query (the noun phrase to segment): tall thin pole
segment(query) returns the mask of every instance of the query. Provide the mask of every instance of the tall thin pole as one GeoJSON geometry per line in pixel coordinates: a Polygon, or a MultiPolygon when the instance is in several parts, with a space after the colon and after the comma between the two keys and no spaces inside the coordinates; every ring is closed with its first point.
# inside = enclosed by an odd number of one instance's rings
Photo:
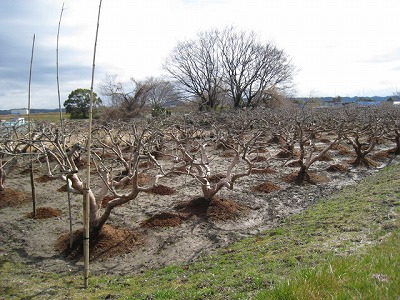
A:
{"type": "MultiPolygon", "coordinates": [[[[63,118],[62,110],[61,105],[60,86],[59,79],[59,39],[61,22],[64,9],[64,3],[63,3],[60,15],[58,26],[57,34],[56,53],[56,72],[58,99],[59,108],[60,126],[60,131],[62,139],[62,144],[63,150],[65,147],[65,134],[63,118]]],[[[73,240],[72,227],[72,219],[71,202],[70,183],[68,178],[66,180],[68,197],[68,201],[69,223],[69,228],[70,246],[70,250],[72,247],[73,240]]]]}
{"type": "Polygon", "coordinates": [[[64,3],[63,3],[61,11],[60,16],[58,27],[57,36],[56,58],[56,69],[57,77],[56,75],[57,81],[58,100],[59,106],[60,125],[61,127],[61,135],[63,138],[63,146],[64,144],[64,128],[62,111],[61,106],[60,88],[59,79],[59,38],[61,21],[63,13],[64,7],[64,3]]]}
{"type": "Polygon", "coordinates": [[[84,272],[84,285],[86,289],[88,287],[89,267],[89,247],[90,225],[90,173],[91,151],[91,133],[92,129],[93,109],[93,87],[94,81],[95,61],[98,35],[100,16],[102,0],[100,0],[99,4],[97,24],[95,40],[93,56],[92,73],[90,93],[89,123],[88,133],[87,150],[87,178],[85,186],[85,192],[84,199],[85,197],[84,210],[84,223],[85,227],[84,250],[85,269],[84,272]]]}
{"type": "MultiPolygon", "coordinates": [[[[32,75],[33,59],[34,53],[35,37],[35,33],[33,36],[30,65],[29,79],[28,90],[28,121],[29,139],[31,144],[32,144],[32,135],[31,120],[30,116],[31,102],[31,85],[32,75]]],[[[33,218],[36,217],[36,193],[34,180],[33,159],[31,156],[30,169],[30,179],[32,196],[33,214],[33,218]]],[[[31,146],[30,147],[30,153],[31,151],[31,146]]]]}

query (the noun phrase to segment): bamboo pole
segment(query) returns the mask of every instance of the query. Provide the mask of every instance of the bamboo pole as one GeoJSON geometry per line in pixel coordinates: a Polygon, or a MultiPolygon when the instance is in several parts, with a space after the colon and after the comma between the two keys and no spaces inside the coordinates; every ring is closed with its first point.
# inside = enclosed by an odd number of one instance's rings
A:
{"type": "Polygon", "coordinates": [[[84,205],[84,224],[85,228],[84,249],[84,266],[84,287],[87,288],[88,287],[89,267],[89,247],[90,225],[90,189],[90,173],[91,151],[91,133],[92,129],[93,109],[93,87],[94,81],[95,61],[98,35],[100,16],[102,0],[100,0],[99,5],[96,31],[93,56],[92,72],[90,92],[89,122],[87,148],[87,178],[85,186],[84,205]]]}
{"type": "MultiPolygon", "coordinates": [[[[62,146],[64,150],[65,148],[65,133],[63,117],[61,105],[60,87],[59,78],[59,41],[61,22],[64,9],[64,3],[63,3],[61,11],[59,20],[57,33],[56,50],[56,73],[57,87],[58,101],[59,109],[60,127],[60,131],[62,139],[62,146]]],[[[73,242],[72,225],[72,219],[71,198],[70,183],[68,178],[66,179],[67,189],[68,204],[69,222],[69,232],[70,246],[70,250],[72,247],[73,242]]],[[[64,171],[66,170],[61,170],[64,171]]]]}
{"type": "Polygon", "coordinates": [[[84,288],[88,288],[89,268],[90,250],[89,246],[90,238],[90,216],[89,193],[90,189],[88,183],[84,183],[84,192],[85,190],[83,197],[83,215],[84,237],[84,241],[83,239],[84,247],[84,288]]]}
{"type": "Polygon", "coordinates": [[[56,70],[57,76],[56,74],[57,84],[58,99],[59,109],[60,124],[61,130],[61,135],[63,138],[63,146],[65,146],[64,141],[65,141],[64,130],[64,126],[62,110],[61,105],[60,89],[59,76],[59,38],[61,22],[64,9],[64,3],[63,3],[60,15],[58,27],[57,36],[56,56],[56,70]]]}
{"type": "MultiPolygon", "coordinates": [[[[28,90],[28,123],[29,139],[31,144],[32,144],[32,135],[31,120],[30,116],[31,102],[31,84],[32,76],[33,58],[34,54],[35,38],[35,33],[33,36],[30,65],[29,79],[28,90]]],[[[33,218],[37,217],[36,216],[36,192],[34,179],[33,160],[31,153],[31,145],[30,145],[29,149],[30,149],[31,160],[30,165],[30,178],[31,188],[32,198],[33,214],[33,218]]]]}
{"type": "Polygon", "coordinates": [[[70,249],[72,249],[73,241],[72,224],[72,217],[71,200],[71,190],[70,181],[68,178],[66,179],[67,189],[68,204],[69,220],[69,233],[70,245],[70,249]]]}

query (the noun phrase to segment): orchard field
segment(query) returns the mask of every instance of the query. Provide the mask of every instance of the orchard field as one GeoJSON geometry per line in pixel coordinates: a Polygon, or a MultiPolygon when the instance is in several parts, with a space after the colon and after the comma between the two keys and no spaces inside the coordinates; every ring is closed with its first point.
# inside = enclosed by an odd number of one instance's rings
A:
{"type": "MultiPolygon", "coordinates": [[[[347,255],[376,242],[377,233],[384,228],[388,235],[397,228],[397,214],[389,208],[385,216],[369,212],[377,205],[367,206],[361,201],[358,209],[365,210],[365,221],[362,212],[343,214],[339,223],[331,240],[323,238],[330,230],[329,212],[321,212],[325,219],[316,221],[309,233],[298,237],[286,232],[287,222],[321,205],[321,200],[337,193],[354,189],[367,177],[398,163],[400,150],[399,107],[382,105],[378,107],[348,107],[315,109],[290,108],[275,110],[260,109],[214,113],[170,115],[159,118],[143,118],[128,122],[95,122],[92,134],[90,214],[91,238],[91,275],[96,276],[135,276],[155,269],[160,270],[179,264],[190,266],[215,253],[235,254],[237,242],[251,239],[254,243],[267,232],[273,235],[285,235],[288,245],[295,241],[297,246],[306,245],[310,236],[319,233],[322,241],[316,240],[312,250],[347,255]]],[[[35,121],[31,137],[25,128],[2,128],[1,148],[0,235],[2,260],[22,264],[39,273],[57,273],[61,276],[77,275],[82,269],[82,205],[87,164],[87,125],[86,121],[67,120],[63,129],[57,122],[35,121]],[[32,168],[36,194],[36,215],[32,211],[30,173],[32,168]],[[73,231],[72,247],[69,238],[69,216],[67,179],[70,187],[71,215],[73,231]]],[[[255,256],[272,256],[276,250],[272,244],[264,244],[258,249],[253,249],[255,256]]],[[[293,265],[309,260],[313,253],[305,251],[304,257],[297,255],[293,265]]],[[[357,211],[356,195],[344,199],[351,202],[352,212],[357,211]]],[[[272,285],[265,277],[258,289],[268,288],[272,285]]],[[[388,202],[389,207],[397,207],[396,197],[388,202]]],[[[371,194],[380,192],[371,186],[371,194]]],[[[332,219],[337,212],[332,207],[332,219]]]]}

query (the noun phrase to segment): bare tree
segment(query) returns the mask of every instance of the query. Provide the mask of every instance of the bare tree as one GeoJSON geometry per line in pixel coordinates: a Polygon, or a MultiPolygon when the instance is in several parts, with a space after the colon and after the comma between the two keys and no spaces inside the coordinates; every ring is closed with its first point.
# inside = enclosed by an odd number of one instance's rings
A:
{"type": "Polygon", "coordinates": [[[208,116],[207,120],[203,120],[203,125],[191,123],[181,124],[185,127],[177,127],[170,134],[176,144],[179,154],[175,160],[179,163],[176,168],[180,172],[188,175],[195,179],[197,183],[201,186],[204,201],[210,203],[215,195],[223,188],[232,190],[236,181],[240,178],[251,175],[253,167],[249,157],[258,140],[261,135],[261,131],[257,130],[251,130],[252,124],[256,121],[245,116],[235,115],[230,115],[222,119],[230,121],[221,123],[213,116],[208,116]],[[219,149],[228,150],[230,154],[228,158],[229,161],[222,173],[218,172],[213,164],[216,154],[213,150],[218,148],[217,145],[223,145],[219,149]],[[211,131],[203,130],[204,123],[213,125],[211,131]]]}
{"type": "Polygon", "coordinates": [[[208,107],[215,108],[220,98],[228,94],[235,108],[242,107],[249,107],[253,105],[253,100],[259,96],[260,92],[272,88],[284,90],[290,85],[294,69],[288,57],[284,52],[273,45],[260,43],[255,33],[238,32],[232,26],[222,31],[212,30],[199,33],[197,39],[179,43],[172,52],[165,64],[165,69],[179,82],[183,85],[186,91],[202,99],[201,105],[208,107]]]}
{"type": "Polygon", "coordinates": [[[346,126],[344,132],[344,138],[352,145],[356,158],[352,163],[356,166],[363,165],[367,167],[373,166],[376,164],[366,157],[374,150],[379,138],[383,136],[384,132],[382,123],[383,119],[375,107],[367,106],[350,106],[344,110],[346,118],[346,126]]]}
{"type": "Polygon", "coordinates": [[[219,95],[222,91],[222,72],[220,63],[220,51],[216,42],[219,33],[216,29],[205,32],[201,32],[197,35],[197,39],[183,42],[179,42],[165,62],[164,67],[176,81],[180,83],[184,91],[200,99],[199,109],[202,110],[217,107],[219,100],[219,95]]]}
{"type": "Polygon", "coordinates": [[[153,107],[162,107],[167,105],[173,104],[182,99],[182,96],[177,88],[176,84],[170,81],[164,80],[166,79],[160,78],[151,77],[144,80],[144,85],[149,86],[150,89],[147,95],[147,103],[153,107]]]}
{"type": "MultiPolygon", "coordinates": [[[[2,122],[0,125],[0,191],[5,190],[5,180],[15,168],[18,162],[19,161],[23,161],[23,158],[31,156],[31,154],[27,152],[29,145],[27,142],[29,139],[29,134],[27,126],[18,122],[14,123],[10,122],[2,122]]],[[[37,139],[37,135],[32,135],[32,140],[37,139]]]]}
{"type": "Polygon", "coordinates": [[[4,153],[0,153],[0,191],[3,191],[5,188],[5,181],[7,177],[11,172],[14,168],[17,162],[17,157],[15,156],[11,156],[4,153]]]}
{"type": "Polygon", "coordinates": [[[271,43],[264,44],[260,43],[255,33],[253,32],[236,31],[232,26],[219,33],[219,43],[221,51],[221,57],[223,72],[223,78],[235,108],[244,106],[249,107],[253,105],[253,100],[263,91],[280,86],[284,90],[291,81],[293,72],[293,66],[284,51],[279,49],[271,43]]]}
{"type": "Polygon", "coordinates": [[[36,138],[32,140],[22,136],[18,139],[13,138],[13,144],[1,143],[0,154],[1,172],[2,178],[0,182],[4,183],[4,175],[12,164],[13,153],[10,152],[12,146],[15,151],[22,149],[28,145],[32,147],[32,152],[25,155],[33,155],[34,161],[40,164],[44,161],[48,176],[63,179],[63,183],[68,179],[73,192],[84,195],[86,191],[79,166],[80,163],[90,163],[94,165],[96,173],[92,175],[98,186],[89,190],[90,212],[90,225],[91,231],[99,231],[108,219],[113,209],[136,198],[140,192],[149,191],[158,183],[159,179],[167,174],[162,166],[151,153],[156,147],[161,128],[161,123],[157,121],[157,128],[151,123],[142,123],[134,122],[126,123],[119,121],[105,126],[97,124],[93,127],[93,133],[92,162],[81,162],[81,154],[85,149],[87,137],[76,135],[78,131],[74,121],[70,127],[68,122],[64,134],[73,133],[74,137],[70,139],[62,137],[56,124],[45,122],[33,126],[33,134],[36,138]],[[141,160],[151,161],[153,182],[143,187],[139,181],[140,172],[138,165],[141,160]],[[110,199],[105,205],[102,201],[107,194],[110,199]],[[8,155],[6,160],[4,154],[8,155]]]}
{"type": "MultiPolygon", "coordinates": [[[[93,140],[97,146],[98,150],[101,148],[113,158],[109,161],[101,158],[98,154],[94,153],[94,158],[92,162],[96,168],[98,177],[102,184],[97,192],[89,190],[90,212],[90,226],[92,231],[99,231],[108,219],[113,209],[136,198],[140,192],[150,191],[153,187],[157,185],[160,178],[167,175],[163,167],[151,153],[153,149],[156,138],[159,134],[158,130],[154,129],[153,124],[142,124],[137,123],[123,124],[119,122],[113,125],[115,126],[103,127],[95,130],[93,140]],[[139,180],[139,162],[143,160],[151,161],[154,168],[153,177],[153,182],[147,186],[142,186],[139,180]],[[103,204],[103,198],[108,194],[110,196],[108,202],[103,204]],[[122,176],[114,176],[117,169],[121,166],[123,171],[116,174],[122,176]],[[118,189],[124,187],[129,189],[118,189]]],[[[73,189],[77,192],[83,195],[85,191],[84,185],[77,172],[67,175],[73,189]]]]}
{"type": "Polygon", "coordinates": [[[137,116],[146,103],[150,92],[152,88],[149,84],[145,82],[137,81],[135,79],[131,78],[129,82],[125,83],[117,81],[117,75],[109,75],[105,80],[101,87],[102,94],[109,97],[111,106],[111,111],[112,117],[116,118],[127,119],[137,116]]]}
{"type": "Polygon", "coordinates": [[[296,141],[299,151],[299,157],[291,162],[299,164],[299,170],[295,181],[300,184],[306,182],[313,182],[310,176],[309,170],[312,165],[326,156],[329,150],[341,140],[343,132],[343,120],[332,118],[332,111],[326,112],[319,110],[311,110],[302,108],[294,118],[295,119],[296,141]],[[323,145],[322,147],[317,145],[317,137],[323,133],[328,133],[332,136],[330,140],[323,145]]]}
{"type": "Polygon", "coordinates": [[[382,105],[382,117],[384,121],[384,134],[385,138],[395,143],[394,149],[390,149],[390,152],[396,154],[396,155],[400,154],[400,107],[397,105],[382,105]]]}
{"type": "Polygon", "coordinates": [[[274,109],[286,108],[293,107],[294,104],[288,97],[287,91],[281,90],[276,86],[265,89],[267,90],[260,90],[257,94],[252,101],[252,106],[259,107],[259,106],[274,109]]]}

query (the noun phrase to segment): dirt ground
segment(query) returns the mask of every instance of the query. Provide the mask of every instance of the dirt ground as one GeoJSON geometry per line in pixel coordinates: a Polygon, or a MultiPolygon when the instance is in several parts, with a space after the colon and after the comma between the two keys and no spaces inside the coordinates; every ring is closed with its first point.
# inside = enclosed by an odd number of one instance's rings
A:
{"type": "MultiPolygon", "coordinates": [[[[298,185],[291,182],[292,173],[296,171],[296,166],[282,166],[282,160],[266,161],[260,153],[257,163],[258,171],[249,177],[242,178],[232,190],[222,190],[210,204],[206,206],[200,197],[202,191],[195,181],[186,176],[176,175],[162,179],[158,188],[149,193],[142,193],[134,200],[113,210],[107,224],[99,234],[91,239],[91,274],[117,273],[122,274],[140,273],[150,268],[157,268],[171,264],[191,262],[217,248],[225,246],[244,237],[256,234],[265,229],[278,225],[280,220],[286,216],[300,212],[320,198],[331,194],[347,185],[356,184],[362,177],[377,171],[388,164],[398,162],[399,158],[390,159],[381,155],[376,156],[378,168],[355,167],[348,163],[352,154],[345,155],[337,150],[331,152],[329,157],[318,162],[311,167],[313,184],[298,185]]],[[[63,188],[66,183],[59,180],[47,180],[39,171],[36,175],[36,218],[32,214],[31,191],[29,174],[17,168],[6,181],[6,189],[0,192],[0,255],[7,256],[14,261],[26,263],[37,270],[61,273],[77,272],[82,270],[81,244],[75,244],[69,251],[69,214],[67,194],[63,188]]],[[[71,216],[74,237],[82,236],[82,195],[71,195],[71,216]]],[[[230,158],[221,156],[221,160],[230,158]]]]}

